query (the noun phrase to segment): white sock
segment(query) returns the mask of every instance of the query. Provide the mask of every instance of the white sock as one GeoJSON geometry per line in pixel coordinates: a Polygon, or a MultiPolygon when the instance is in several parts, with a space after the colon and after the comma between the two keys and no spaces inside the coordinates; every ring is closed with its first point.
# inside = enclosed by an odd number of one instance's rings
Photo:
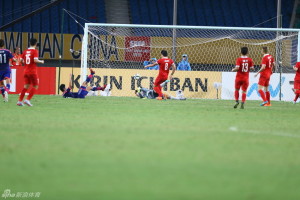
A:
{"type": "Polygon", "coordinates": [[[181,100],[179,99],[181,98],[177,97],[170,96],[170,99],[175,100],[181,100]]]}
{"type": "Polygon", "coordinates": [[[160,84],[161,87],[165,87],[163,86],[169,82],[171,81],[169,80],[167,80],[160,84]]]}

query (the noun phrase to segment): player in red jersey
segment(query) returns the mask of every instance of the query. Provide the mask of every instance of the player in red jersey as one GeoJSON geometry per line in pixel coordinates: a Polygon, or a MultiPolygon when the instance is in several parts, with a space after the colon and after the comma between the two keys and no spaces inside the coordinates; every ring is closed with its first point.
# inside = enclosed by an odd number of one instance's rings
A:
{"type": "Polygon", "coordinates": [[[295,105],[300,95],[300,62],[297,62],[295,66],[293,68],[296,72],[294,80],[294,90],[295,96],[293,104],[294,103],[295,105]]]}
{"type": "Polygon", "coordinates": [[[269,54],[268,53],[268,49],[267,47],[263,47],[262,52],[264,54],[262,60],[262,65],[260,69],[255,75],[256,78],[260,72],[260,76],[258,84],[258,91],[263,101],[264,102],[260,105],[263,106],[271,106],[270,99],[270,93],[268,88],[271,75],[272,75],[275,64],[274,57],[269,54]]]}
{"type": "Polygon", "coordinates": [[[38,88],[39,81],[38,78],[37,71],[37,67],[36,63],[44,63],[44,61],[38,59],[38,55],[39,55],[38,51],[36,48],[37,44],[37,40],[35,38],[31,38],[30,41],[30,48],[23,52],[22,57],[24,64],[25,68],[24,69],[24,87],[20,95],[19,100],[17,103],[18,106],[23,106],[25,104],[29,106],[33,106],[30,102],[31,99],[35,93],[38,88]],[[31,85],[33,86],[31,90],[30,89],[29,94],[27,98],[24,102],[24,104],[23,103],[23,99],[26,93],[30,86],[31,85]]]}
{"type": "Polygon", "coordinates": [[[244,104],[246,99],[246,95],[247,89],[249,85],[249,71],[254,69],[253,60],[247,56],[248,54],[248,48],[246,47],[242,47],[241,50],[241,57],[237,58],[235,68],[232,69],[233,72],[238,72],[236,73],[235,86],[235,99],[236,103],[233,108],[237,108],[239,104],[239,93],[240,87],[242,90],[242,98],[241,109],[244,109],[244,104]]]}
{"type": "MultiPolygon", "coordinates": [[[[169,77],[169,80],[171,80],[173,75],[174,75],[176,68],[175,64],[174,64],[173,60],[168,58],[168,54],[166,50],[162,50],[161,53],[161,59],[160,59],[156,62],[152,64],[146,65],[145,68],[152,67],[158,65],[159,65],[159,73],[154,83],[154,90],[158,95],[157,100],[163,100],[163,94],[161,90],[162,88],[160,84],[161,84],[167,80],[168,80],[168,75],[169,77]],[[172,71],[170,75],[171,76],[169,76],[169,72],[172,67],[172,71]]],[[[165,97],[164,97],[165,100],[167,98],[165,97]]]]}
{"type": "Polygon", "coordinates": [[[22,54],[20,54],[20,47],[15,47],[14,50],[13,59],[11,59],[11,62],[12,66],[21,66],[22,64],[22,59],[23,61],[22,56],[22,54]]]}

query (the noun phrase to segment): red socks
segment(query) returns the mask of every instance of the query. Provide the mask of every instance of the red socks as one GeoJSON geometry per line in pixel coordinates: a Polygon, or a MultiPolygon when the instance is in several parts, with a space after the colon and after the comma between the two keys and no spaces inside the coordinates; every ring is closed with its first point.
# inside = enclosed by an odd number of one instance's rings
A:
{"type": "Polygon", "coordinates": [[[23,101],[25,94],[27,91],[26,87],[25,89],[24,87],[20,95],[19,100],[19,101],[23,101]]]}
{"type": "Polygon", "coordinates": [[[269,104],[270,102],[270,92],[268,91],[264,94],[266,94],[266,99],[268,102],[269,104]]]}
{"type": "Polygon", "coordinates": [[[298,100],[299,96],[299,94],[296,94],[294,101],[295,102],[298,100]]]}
{"type": "Polygon", "coordinates": [[[246,93],[242,93],[242,102],[244,103],[246,99],[246,93]]]}
{"type": "Polygon", "coordinates": [[[295,93],[295,97],[294,101],[295,103],[298,99],[300,95],[300,90],[296,90],[294,91],[295,93]]]}
{"type": "Polygon", "coordinates": [[[258,91],[261,96],[261,97],[263,101],[263,102],[267,101],[265,94],[263,90],[260,90],[258,91]]]}
{"type": "MultiPolygon", "coordinates": [[[[239,91],[237,90],[235,90],[235,100],[238,101],[239,101],[239,91]]],[[[246,93],[243,92],[242,95],[242,102],[245,102],[246,98],[246,93]]]]}
{"type": "Polygon", "coordinates": [[[34,88],[32,88],[29,93],[28,98],[27,96],[27,100],[31,100],[31,99],[34,95],[36,91],[36,89],[34,88]]]}
{"type": "MultiPolygon", "coordinates": [[[[237,103],[239,100],[239,90],[235,90],[235,99],[237,103]]],[[[242,92],[242,102],[244,103],[246,100],[246,93],[242,92]]]]}
{"type": "Polygon", "coordinates": [[[238,101],[239,99],[239,91],[237,90],[235,90],[235,100],[238,101]]]}
{"type": "Polygon", "coordinates": [[[160,96],[158,97],[162,97],[163,95],[161,90],[161,86],[156,86],[153,88],[155,92],[160,96]]]}

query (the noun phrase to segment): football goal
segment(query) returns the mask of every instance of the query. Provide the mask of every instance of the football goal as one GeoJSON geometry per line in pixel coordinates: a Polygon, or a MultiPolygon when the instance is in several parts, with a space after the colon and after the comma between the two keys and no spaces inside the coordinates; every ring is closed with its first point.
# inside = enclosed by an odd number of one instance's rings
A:
{"type": "MultiPolygon", "coordinates": [[[[173,59],[177,67],[182,70],[176,72],[173,78],[169,83],[165,85],[164,90],[170,94],[174,93],[178,90],[182,90],[187,98],[205,98],[212,99],[217,98],[230,99],[234,88],[234,78],[235,74],[230,71],[235,65],[235,61],[240,55],[240,48],[246,45],[249,49],[249,56],[253,59],[256,70],[260,67],[262,56],[262,47],[268,47],[270,54],[276,58],[275,76],[274,80],[280,84],[279,93],[282,88],[281,75],[285,73],[292,73],[292,67],[299,59],[299,29],[254,28],[220,27],[186,26],[142,25],[118,24],[108,24],[86,23],[82,45],[81,77],[86,77],[88,67],[95,68],[98,76],[94,83],[97,84],[111,84],[113,96],[134,96],[134,90],[138,87],[143,87],[152,88],[156,76],[158,71],[154,69],[151,70],[145,69],[143,65],[161,57],[160,53],[163,49],[168,51],[168,57],[173,59]],[[136,80],[133,76],[139,73],[140,79],[136,80]]],[[[250,79],[250,86],[257,82],[252,76],[250,79]]],[[[279,94],[271,98],[279,100],[283,95],[279,94]]],[[[273,87],[274,91],[277,83],[274,83],[273,87]]],[[[248,94],[251,100],[251,94],[248,94]]]]}

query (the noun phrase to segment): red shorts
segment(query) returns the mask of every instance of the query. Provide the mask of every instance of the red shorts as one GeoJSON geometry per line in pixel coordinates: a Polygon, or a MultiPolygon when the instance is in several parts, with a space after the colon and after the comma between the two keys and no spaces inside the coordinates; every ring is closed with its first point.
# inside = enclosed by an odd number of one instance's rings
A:
{"type": "Polygon", "coordinates": [[[235,82],[235,89],[240,89],[241,87],[242,91],[247,91],[247,89],[249,85],[249,80],[247,79],[236,79],[235,82]]]}
{"type": "Polygon", "coordinates": [[[270,76],[260,76],[258,84],[259,85],[266,87],[268,87],[269,86],[270,76]]]}
{"type": "Polygon", "coordinates": [[[37,74],[24,74],[24,83],[27,84],[25,85],[30,84],[34,86],[37,86],[39,84],[39,80],[37,74]]]}
{"type": "Polygon", "coordinates": [[[300,80],[294,80],[294,89],[296,89],[300,90],[300,80]]]}
{"type": "Polygon", "coordinates": [[[154,83],[154,86],[158,86],[162,83],[166,81],[168,78],[168,76],[157,76],[157,77],[154,83]]]}

